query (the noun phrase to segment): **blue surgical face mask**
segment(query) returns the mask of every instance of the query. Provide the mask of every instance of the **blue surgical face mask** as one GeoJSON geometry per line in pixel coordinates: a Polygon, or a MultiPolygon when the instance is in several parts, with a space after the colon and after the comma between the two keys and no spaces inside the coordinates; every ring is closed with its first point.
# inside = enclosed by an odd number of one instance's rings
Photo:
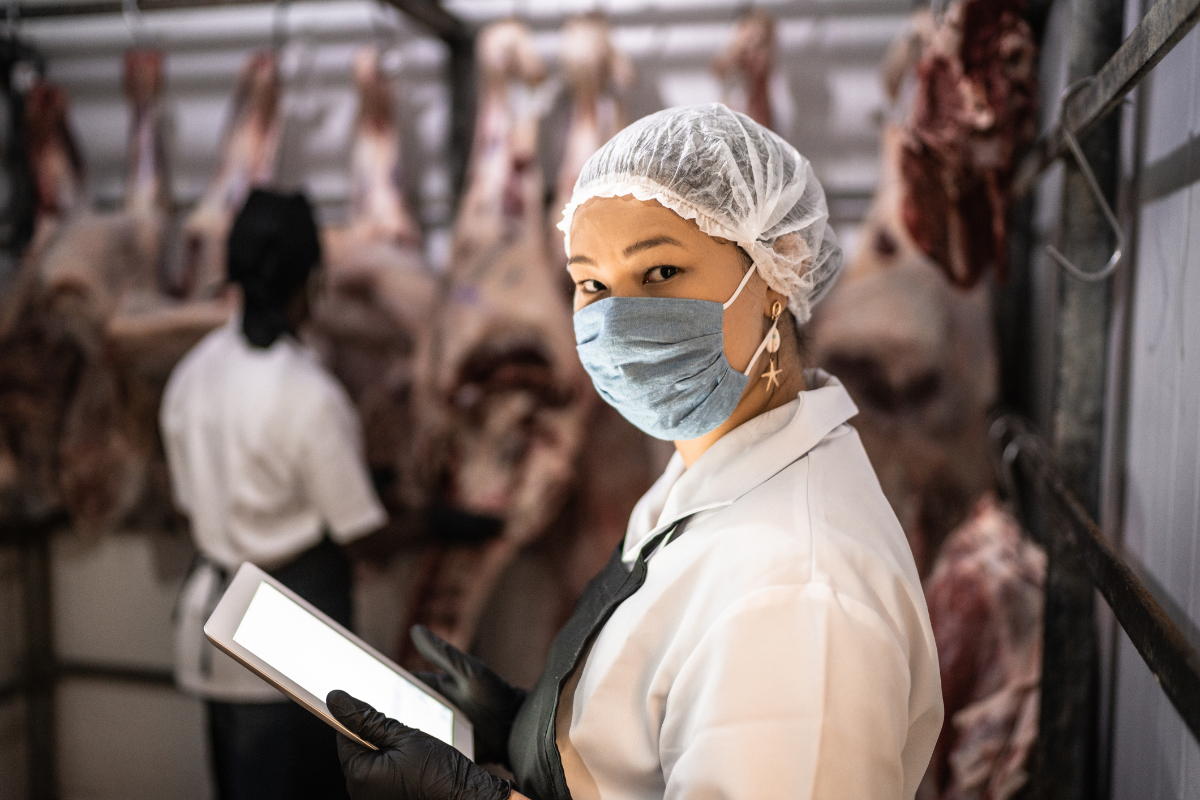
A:
{"type": "Polygon", "coordinates": [[[578,353],[600,396],[633,424],[652,437],[667,440],[691,440],[713,431],[731,416],[748,382],[750,371],[777,329],[774,324],[743,374],[733,369],[725,357],[722,326],[724,311],[732,305],[757,268],[752,266],[731,298],[724,304],[704,300],[669,298],[610,297],[588,305],[573,315],[578,353]]]}

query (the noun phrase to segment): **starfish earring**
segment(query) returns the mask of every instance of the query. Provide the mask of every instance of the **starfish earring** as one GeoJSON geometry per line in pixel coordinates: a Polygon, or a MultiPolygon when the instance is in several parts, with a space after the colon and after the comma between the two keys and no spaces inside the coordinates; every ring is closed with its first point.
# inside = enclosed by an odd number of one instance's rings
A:
{"type": "Polygon", "coordinates": [[[779,376],[782,372],[776,365],[776,355],[781,345],[781,339],[778,329],[778,319],[782,311],[782,306],[777,300],[772,307],[772,326],[767,336],[766,349],[770,355],[769,367],[768,371],[763,373],[761,377],[768,379],[766,389],[770,393],[773,383],[776,388],[780,386],[779,376]]]}

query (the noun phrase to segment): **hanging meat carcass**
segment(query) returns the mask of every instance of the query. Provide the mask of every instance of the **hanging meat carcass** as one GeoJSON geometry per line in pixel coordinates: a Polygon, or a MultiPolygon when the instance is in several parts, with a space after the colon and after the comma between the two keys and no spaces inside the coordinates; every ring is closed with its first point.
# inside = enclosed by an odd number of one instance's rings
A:
{"type": "Polygon", "coordinates": [[[772,111],[770,83],[774,66],[777,40],[775,20],[769,13],[756,8],[745,15],[738,24],[732,42],[713,62],[713,69],[722,80],[727,83],[740,78],[742,98],[726,98],[726,102],[767,128],[774,129],[775,120],[772,111]]]}
{"type": "Polygon", "coordinates": [[[122,309],[147,308],[160,294],[160,270],[162,243],[168,216],[168,202],[160,136],[159,98],[162,84],[162,54],[156,51],[134,50],[125,55],[125,91],[130,104],[130,136],[124,209],[116,213],[100,213],[81,207],[59,231],[38,263],[43,302],[49,310],[91,354],[99,355],[103,347],[106,323],[122,309]]]}
{"type": "Polygon", "coordinates": [[[988,493],[977,504],[969,518],[948,538],[924,587],[938,650],[946,720],[925,780],[941,800],[1008,800],[1026,783],[1025,764],[1037,737],[1046,561],[1045,551],[1025,538],[1015,519],[988,493]]]}
{"type": "MultiPolygon", "coordinates": [[[[554,570],[567,605],[572,604],[588,580],[601,569],[616,545],[624,536],[633,507],[661,472],[674,449],[672,445],[646,436],[598,397],[593,397],[576,488],[571,497],[569,516],[556,532],[558,551],[553,555],[554,570]]],[[[572,293],[562,232],[556,227],[586,160],[627,123],[621,96],[636,79],[632,62],[611,44],[609,24],[601,14],[590,14],[570,20],[563,28],[559,60],[572,102],[553,203],[548,213],[552,269],[565,279],[572,293]]],[[[558,626],[550,624],[543,633],[547,646],[558,626]]],[[[582,390],[595,394],[589,380],[582,390]]]]}
{"type": "MultiPolygon", "coordinates": [[[[497,587],[484,613],[474,645],[476,652],[519,684],[531,684],[539,673],[544,654],[587,581],[601,569],[625,533],[631,509],[661,471],[673,450],[670,444],[647,437],[599,399],[589,381],[583,381],[581,402],[590,407],[576,481],[562,515],[554,522],[552,533],[519,554],[497,587]]],[[[625,123],[619,94],[633,81],[632,65],[609,42],[609,28],[603,16],[592,14],[571,20],[564,27],[560,55],[570,99],[556,181],[556,196],[548,212],[549,248],[552,276],[572,293],[561,233],[555,228],[585,161],[625,123]]]]}
{"type": "Polygon", "coordinates": [[[950,285],[937,267],[914,245],[900,216],[901,182],[897,165],[903,132],[890,126],[884,129],[879,190],[860,236],[858,250],[829,298],[818,308],[812,324],[814,361],[842,380],[861,411],[854,421],[888,498],[903,525],[921,575],[927,574],[946,535],[964,519],[978,496],[992,486],[993,476],[987,437],[989,414],[997,392],[996,357],[991,325],[990,301],[984,285],[965,292],[950,285]]]}
{"type": "Polygon", "coordinates": [[[1029,25],[1025,22],[1026,0],[961,0],[953,3],[929,26],[917,65],[915,96],[900,155],[900,169],[903,180],[902,218],[916,245],[943,269],[952,282],[970,288],[991,268],[1003,279],[1006,255],[1006,219],[1017,156],[1032,142],[1036,132],[1037,89],[1036,48],[1029,25]]]}
{"type": "Polygon", "coordinates": [[[631,86],[635,78],[633,63],[611,44],[609,24],[600,13],[571,18],[563,27],[560,48],[560,64],[570,98],[570,115],[566,129],[552,203],[549,209],[548,220],[550,263],[574,294],[566,270],[567,257],[564,250],[564,235],[557,227],[564,207],[570,199],[576,181],[587,159],[628,123],[620,95],[631,86]]]}
{"type": "Polygon", "coordinates": [[[15,525],[46,521],[64,510],[59,484],[57,442],[83,359],[79,347],[47,321],[37,306],[38,266],[42,254],[64,217],[81,203],[82,163],[67,123],[65,94],[54,84],[38,81],[24,94],[23,119],[13,121],[23,127],[33,187],[35,213],[32,238],[20,262],[17,275],[5,285],[0,302],[0,521],[15,525]]]}
{"type": "Polygon", "coordinates": [[[377,52],[368,48],[357,55],[353,66],[361,104],[351,151],[351,206],[348,224],[324,229],[326,284],[315,314],[316,328],[333,370],[346,386],[356,403],[364,428],[368,462],[375,475],[385,478],[384,500],[393,514],[422,508],[428,500],[410,465],[415,430],[414,409],[414,362],[421,338],[429,334],[438,283],[422,257],[420,231],[404,200],[400,180],[399,130],[395,120],[392,83],[381,71],[377,52]]]}
{"type": "MultiPolygon", "coordinates": [[[[930,87],[929,53],[963,53],[938,38],[953,36],[964,42],[977,41],[994,28],[995,15],[953,5],[940,20],[926,11],[916,16],[912,34],[899,42],[886,61],[885,87],[894,102],[916,95],[917,110],[884,127],[880,187],[861,234],[859,248],[843,279],[814,318],[814,357],[843,380],[861,410],[853,421],[908,538],[923,577],[939,651],[947,719],[920,797],[1003,799],[1022,784],[1024,763],[1036,732],[1044,557],[988,494],[995,487],[987,434],[989,414],[996,392],[996,358],[988,289],[974,280],[994,263],[934,261],[914,234],[960,227],[958,235],[995,241],[995,203],[1008,201],[1003,194],[956,193],[954,180],[972,186],[979,172],[944,170],[936,173],[947,196],[958,197],[957,218],[948,222],[949,210],[936,204],[917,208],[910,200],[923,189],[912,181],[914,131],[944,127],[920,98],[930,87]]],[[[1033,44],[1010,42],[1003,47],[969,49],[970,66],[943,65],[944,70],[1013,81],[1016,94],[1031,90],[1030,76],[1016,69],[1033,44]],[[1004,62],[988,66],[981,57],[1004,62]]],[[[995,127],[991,153],[1018,151],[1027,134],[1021,127],[1007,124],[995,127]]],[[[996,252],[951,254],[930,250],[936,258],[996,259],[996,252]]],[[[1004,87],[992,82],[989,97],[1004,97],[1004,87]]]]}
{"type": "Polygon", "coordinates": [[[184,265],[175,292],[183,297],[203,298],[216,296],[226,282],[226,241],[235,216],[253,187],[270,183],[274,176],[281,133],[281,123],[278,111],[281,85],[276,56],[271,51],[255,53],[245,65],[239,78],[230,119],[221,145],[218,165],[206,191],[184,225],[184,265]]]}
{"type": "Polygon", "coordinates": [[[170,210],[161,133],[162,53],[150,50],[132,50],[125,57],[125,91],[131,107],[125,204],[119,212],[102,213],[81,207],[60,227],[37,261],[37,308],[43,323],[62,333],[82,354],[83,362],[58,439],[58,476],[63,498],[77,529],[90,532],[115,528],[151,496],[165,508],[167,492],[156,425],[159,398],[172,365],[205,333],[226,320],[232,308],[218,301],[182,303],[164,294],[161,270],[164,235],[170,210]],[[158,491],[146,492],[153,481],[158,491]]]}
{"type": "Polygon", "coordinates": [[[401,629],[398,656],[402,663],[414,663],[406,626],[422,621],[461,648],[472,645],[480,615],[500,575],[521,549],[542,535],[560,512],[574,477],[592,394],[584,390],[586,378],[575,352],[571,311],[547,257],[543,181],[536,157],[539,104],[533,91],[545,74],[526,27],[508,20],[485,29],[478,38],[480,97],[467,188],[460,208],[444,295],[437,311],[436,336],[423,356],[420,463],[430,465],[427,480],[450,511],[436,527],[444,545],[429,552],[401,629]]]}

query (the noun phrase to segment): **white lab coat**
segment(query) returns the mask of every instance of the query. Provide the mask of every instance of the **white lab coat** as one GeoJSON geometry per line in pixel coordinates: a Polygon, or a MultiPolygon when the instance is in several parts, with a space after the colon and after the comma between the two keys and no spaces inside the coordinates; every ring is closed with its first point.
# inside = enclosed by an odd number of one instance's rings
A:
{"type": "Polygon", "coordinates": [[[222,590],[219,568],[231,576],[246,560],[266,569],[277,568],[320,542],[327,532],[336,543],[346,544],[382,526],[388,520],[371,484],[364,457],[360,423],[346,392],[299,340],[283,335],[269,348],[252,348],[244,339],[238,319],[206,336],[175,368],[164,393],[160,422],[177,507],[189,517],[192,536],[205,562],[191,574],[178,603],[176,627],[176,680],[182,688],[207,698],[231,702],[284,701],[282,694],[206,642],[201,630],[222,590]]]}
{"type": "Polygon", "coordinates": [[[943,715],[937,652],[918,575],[902,529],[883,494],[856,432],[845,422],[858,411],[839,381],[813,369],[805,373],[810,389],[793,402],[751,420],[723,437],[685,471],[678,454],[633,511],[625,543],[625,559],[631,562],[648,539],[680,522],[673,540],[650,559],[645,585],[618,607],[596,637],[584,663],[564,690],[558,722],[558,742],[570,791],[576,800],[632,798],[815,798],[908,800],[915,795],[940,731],[943,715]]]}

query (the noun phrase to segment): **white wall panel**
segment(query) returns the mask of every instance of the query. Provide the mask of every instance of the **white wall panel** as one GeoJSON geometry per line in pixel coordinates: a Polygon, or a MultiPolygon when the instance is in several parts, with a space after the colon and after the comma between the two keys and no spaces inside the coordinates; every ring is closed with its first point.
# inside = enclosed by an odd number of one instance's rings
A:
{"type": "Polygon", "coordinates": [[[85,680],[68,680],[59,685],[56,701],[60,795],[65,800],[205,800],[213,796],[208,766],[202,703],[171,690],[85,680]]]}
{"type": "MultiPolygon", "coordinates": [[[[1188,175],[1194,176],[1195,141],[1200,120],[1200,31],[1193,31],[1155,68],[1141,97],[1147,104],[1143,146],[1143,179],[1141,184],[1129,377],[1129,398],[1123,530],[1125,548],[1147,567],[1170,601],[1195,623],[1200,619],[1200,319],[1195,312],[1200,305],[1200,184],[1187,185],[1188,175]]],[[[1200,800],[1200,748],[1126,637],[1118,640],[1112,796],[1117,800],[1200,800]]]]}
{"type": "Polygon", "coordinates": [[[182,577],[159,578],[149,535],[124,534],[107,537],[92,545],[82,543],[73,536],[56,536],[52,549],[52,588],[55,650],[60,660],[154,669],[170,669],[173,663],[172,612],[182,577]]]}

